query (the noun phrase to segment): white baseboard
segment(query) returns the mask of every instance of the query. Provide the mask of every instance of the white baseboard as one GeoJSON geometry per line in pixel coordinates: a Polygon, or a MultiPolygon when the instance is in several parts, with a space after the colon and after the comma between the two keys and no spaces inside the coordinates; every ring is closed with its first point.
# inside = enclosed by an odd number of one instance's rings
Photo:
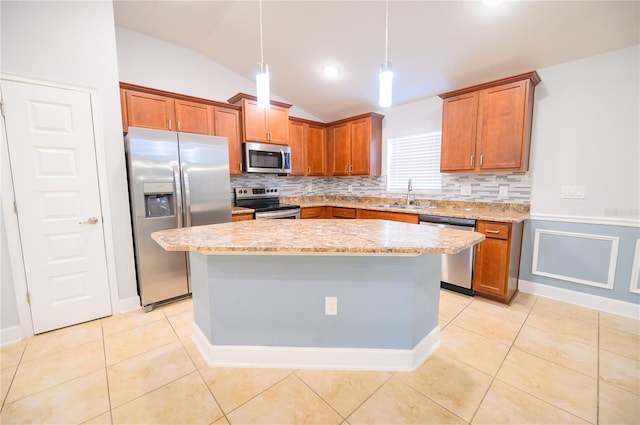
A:
{"type": "Polygon", "coordinates": [[[119,311],[113,313],[125,313],[137,310],[141,308],[140,296],[135,296],[124,299],[118,301],[118,305],[119,311]]]}
{"type": "Polygon", "coordinates": [[[640,321],[640,305],[632,303],[575,291],[543,284],[528,281],[520,279],[518,283],[518,291],[544,297],[572,304],[634,319],[640,321]]]}
{"type": "Polygon", "coordinates": [[[223,367],[293,368],[298,369],[398,371],[414,371],[440,346],[440,330],[438,325],[412,349],[408,350],[398,349],[335,348],[315,347],[284,347],[262,346],[216,346],[211,344],[194,322],[193,340],[208,365],[223,367]]]}
{"type": "Polygon", "coordinates": [[[0,329],[0,346],[4,346],[18,342],[22,340],[22,334],[20,326],[12,326],[4,329],[0,329]]]}

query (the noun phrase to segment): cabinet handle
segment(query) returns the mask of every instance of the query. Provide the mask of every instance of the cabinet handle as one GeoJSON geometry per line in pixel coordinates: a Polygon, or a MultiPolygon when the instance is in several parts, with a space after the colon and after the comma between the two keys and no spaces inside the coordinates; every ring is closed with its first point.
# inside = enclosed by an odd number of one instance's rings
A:
{"type": "Polygon", "coordinates": [[[486,233],[497,234],[501,233],[500,232],[499,230],[485,229],[486,233]]]}
{"type": "Polygon", "coordinates": [[[348,172],[348,165],[345,165],[344,170],[346,172],[348,172]]]}
{"type": "Polygon", "coordinates": [[[239,171],[242,171],[242,163],[239,163],[239,171]]]}
{"type": "Polygon", "coordinates": [[[349,165],[349,170],[351,173],[353,169],[353,165],[349,165]]]}
{"type": "Polygon", "coordinates": [[[472,154],[470,157],[470,166],[473,166],[473,158],[474,158],[472,154]]]}
{"type": "Polygon", "coordinates": [[[177,121],[178,131],[181,131],[181,122],[179,120],[177,121]]]}
{"type": "Polygon", "coordinates": [[[483,164],[483,156],[481,153],[480,158],[480,166],[484,165],[483,164]]]}
{"type": "Polygon", "coordinates": [[[172,125],[171,120],[168,120],[168,127],[170,131],[172,129],[172,125]]]}
{"type": "Polygon", "coordinates": [[[309,165],[308,167],[308,173],[312,172],[311,171],[311,169],[309,165]]]}

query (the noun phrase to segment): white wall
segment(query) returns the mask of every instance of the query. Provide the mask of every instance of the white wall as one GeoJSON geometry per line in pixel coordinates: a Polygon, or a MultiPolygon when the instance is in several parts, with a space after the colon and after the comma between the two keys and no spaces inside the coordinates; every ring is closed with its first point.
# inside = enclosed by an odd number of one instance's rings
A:
{"type": "MultiPolygon", "coordinates": [[[[109,236],[114,240],[118,294],[120,300],[137,296],[130,224],[120,109],[117,62],[112,1],[72,2],[58,1],[44,2],[1,1],[1,41],[2,61],[0,69],[3,75],[15,75],[40,80],[88,88],[96,92],[97,109],[94,113],[98,152],[102,152],[107,166],[107,180],[100,183],[108,186],[111,209],[105,217],[111,224],[113,231],[109,236]]],[[[11,301],[4,297],[1,302],[3,310],[11,301]]],[[[11,284],[3,279],[2,285],[11,284]]]]}
{"type": "Polygon", "coordinates": [[[608,221],[639,220],[640,194],[640,94],[640,45],[631,47],[539,70],[542,82],[536,89],[532,141],[531,170],[533,177],[531,211],[534,216],[546,215],[604,219],[608,221]],[[580,200],[560,199],[561,185],[585,186],[585,198],[580,200]]]}
{"type": "MultiPolygon", "coordinates": [[[[223,102],[240,92],[255,95],[256,90],[255,81],[244,78],[195,51],[116,26],[116,37],[120,81],[168,91],[223,102]]],[[[295,106],[290,109],[290,115],[318,121],[318,118],[295,106]]],[[[286,100],[272,94],[272,99],[290,103],[286,100]]]]}

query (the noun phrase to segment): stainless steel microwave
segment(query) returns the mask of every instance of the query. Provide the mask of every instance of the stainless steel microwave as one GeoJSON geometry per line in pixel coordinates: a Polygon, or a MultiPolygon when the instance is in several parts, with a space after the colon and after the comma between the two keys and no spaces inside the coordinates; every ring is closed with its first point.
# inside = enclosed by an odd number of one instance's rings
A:
{"type": "Polygon", "coordinates": [[[250,142],[243,142],[244,160],[244,171],[250,173],[275,173],[282,174],[291,172],[291,148],[287,146],[271,144],[250,142]]]}

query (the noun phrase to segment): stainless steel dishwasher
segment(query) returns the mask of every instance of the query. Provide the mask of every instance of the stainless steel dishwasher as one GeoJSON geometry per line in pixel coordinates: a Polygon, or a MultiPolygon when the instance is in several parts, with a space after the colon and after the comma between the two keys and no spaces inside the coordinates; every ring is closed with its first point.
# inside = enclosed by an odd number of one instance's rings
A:
{"type": "MultiPolygon", "coordinates": [[[[472,285],[474,253],[473,246],[457,254],[442,254],[441,287],[447,289],[468,295],[474,295],[472,285]]],[[[420,215],[419,220],[421,225],[425,225],[467,231],[475,231],[476,227],[476,220],[472,219],[432,216],[430,215],[420,215]]]]}

